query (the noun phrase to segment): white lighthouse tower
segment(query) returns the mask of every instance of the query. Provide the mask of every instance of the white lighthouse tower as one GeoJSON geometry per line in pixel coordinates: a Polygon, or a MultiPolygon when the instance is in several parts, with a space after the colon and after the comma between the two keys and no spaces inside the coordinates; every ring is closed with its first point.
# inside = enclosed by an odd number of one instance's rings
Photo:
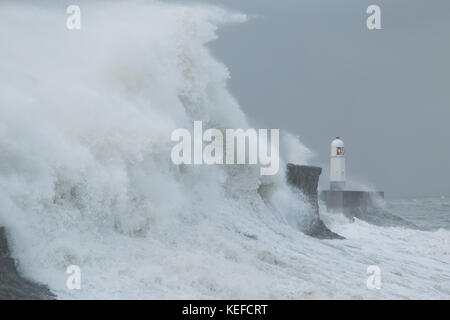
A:
{"type": "Polygon", "coordinates": [[[330,166],[330,190],[344,190],[345,186],[345,164],[344,147],[344,143],[338,136],[331,142],[330,166]]]}
{"type": "Polygon", "coordinates": [[[330,166],[330,190],[324,190],[320,192],[320,199],[324,201],[329,212],[337,211],[353,217],[360,210],[364,210],[370,207],[376,207],[376,202],[372,199],[380,198],[384,198],[384,192],[374,191],[346,190],[346,175],[344,142],[337,136],[331,143],[330,166]]]}

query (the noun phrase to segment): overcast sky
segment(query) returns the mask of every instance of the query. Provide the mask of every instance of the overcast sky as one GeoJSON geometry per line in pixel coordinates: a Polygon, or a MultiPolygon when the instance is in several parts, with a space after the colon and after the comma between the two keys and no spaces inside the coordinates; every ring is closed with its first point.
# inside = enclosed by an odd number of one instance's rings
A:
{"type": "MultiPolygon", "coordinates": [[[[299,136],[304,143],[318,155],[311,162],[328,170],[329,144],[334,136],[341,136],[346,145],[347,174],[354,182],[372,186],[385,191],[387,196],[433,196],[450,195],[450,6],[449,0],[398,0],[394,1],[336,0],[204,0],[224,7],[245,13],[252,17],[246,24],[226,27],[219,31],[220,39],[211,45],[215,55],[229,67],[231,74],[230,89],[255,126],[287,130],[299,136]],[[371,3],[381,6],[382,30],[369,31],[366,26],[366,9],[371,3]]],[[[321,179],[322,188],[329,184],[326,170],[321,179]]]]}

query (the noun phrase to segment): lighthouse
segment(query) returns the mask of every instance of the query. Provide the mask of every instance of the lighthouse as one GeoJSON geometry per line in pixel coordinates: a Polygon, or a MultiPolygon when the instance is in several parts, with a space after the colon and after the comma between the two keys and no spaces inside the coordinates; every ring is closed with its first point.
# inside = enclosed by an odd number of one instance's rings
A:
{"type": "Polygon", "coordinates": [[[345,190],[345,181],[346,177],[345,172],[345,159],[344,142],[337,136],[331,143],[330,164],[330,190],[345,190]]]}
{"type": "Polygon", "coordinates": [[[331,142],[330,165],[330,190],[325,190],[321,191],[319,196],[321,200],[325,201],[326,205],[328,211],[337,211],[342,212],[347,215],[352,216],[360,210],[375,206],[375,202],[373,200],[377,198],[384,198],[384,192],[374,191],[350,190],[346,190],[346,177],[345,154],[344,143],[338,136],[331,142]]]}

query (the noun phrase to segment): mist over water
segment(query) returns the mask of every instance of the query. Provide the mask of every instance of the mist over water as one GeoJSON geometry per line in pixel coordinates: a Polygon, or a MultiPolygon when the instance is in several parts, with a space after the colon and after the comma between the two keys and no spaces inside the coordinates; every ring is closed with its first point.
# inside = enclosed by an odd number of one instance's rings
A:
{"type": "Polygon", "coordinates": [[[358,220],[351,224],[339,215],[325,215],[329,224],[348,239],[343,241],[320,241],[302,234],[314,217],[305,200],[285,183],[284,166],[289,161],[305,165],[312,153],[294,137],[286,133],[281,138],[280,172],[275,176],[260,176],[257,166],[176,166],[170,161],[171,133],[175,128],[191,128],[194,120],[202,120],[205,128],[248,128],[248,122],[238,103],[227,90],[228,69],[211,55],[207,44],[215,39],[218,25],[245,22],[247,16],[214,7],[146,2],[84,3],[81,31],[70,31],[65,28],[66,13],[59,7],[45,7],[9,2],[0,6],[0,187],[0,224],[7,228],[18,267],[30,279],[46,284],[60,298],[376,298],[449,297],[450,285],[439,280],[450,279],[448,247],[442,247],[449,235],[447,229],[430,232],[373,226],[358,220]],[[365,287],[366,266],[378,263],[387,276],[385,288],[377,293],[365,287]],[[82,269],[82,290],[72,292],[66,288],[66,268],[74,263],[82,269]],[[417,257],[419,249],[431,242],[437,247],[430,255],[417,257]]]}

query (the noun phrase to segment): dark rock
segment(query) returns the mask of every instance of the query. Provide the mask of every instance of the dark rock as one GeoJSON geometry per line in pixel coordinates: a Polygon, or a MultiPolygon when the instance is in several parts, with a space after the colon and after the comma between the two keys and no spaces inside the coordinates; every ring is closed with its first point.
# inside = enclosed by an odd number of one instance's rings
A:
{"type": "Polygon", "coordinates": [[[47,287],[32,282],[23,278],[17,271],[15,261],[10,256],[7,240],[4,228],[0,227],[0,300],[28,300],[55,299],[55,296],[51,293],[47,287]]]}
{"type": "Polygon", "coordinates": [[[319,211],[318,196],[318,192],[317,192],[319,177],[322,171],[321,167],[297,165],[289,163],[287,166],[287,179],[289,183],[299,189],[305,195],[314,211],[316,217],[304,233],[320,239],[344,239],[343,237],[329,230],[320,218],[319,211]]]}

